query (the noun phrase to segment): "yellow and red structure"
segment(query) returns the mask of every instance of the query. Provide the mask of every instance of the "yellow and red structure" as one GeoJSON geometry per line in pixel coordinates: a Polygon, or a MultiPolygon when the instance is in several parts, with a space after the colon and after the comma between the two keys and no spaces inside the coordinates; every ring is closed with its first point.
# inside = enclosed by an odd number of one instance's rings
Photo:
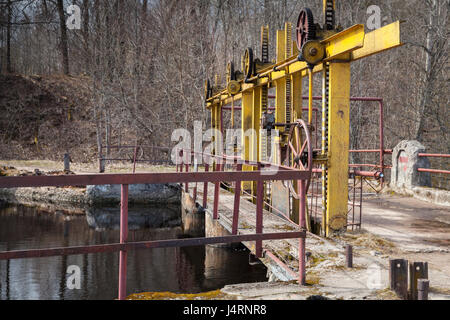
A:
{"type": "MultiPolygon", "coordinates": [[[[241,63],[243,71],[235,71],[231,77],[227,77],[227,85],[224,89],[217,86],[207,91],[206,100],[206,107],[211,113],[211,127],[223,131],[221,117],[221,109],[233,102],[233,114],[235,102],[241,100],[241,127],[242,131],[240,155],[244,161],[267,161],[267,128],[262,127],[262,118],[270,112],[268,106],[268,94],[271,89],[275,91],[275,107],[272,124],[276,127],[277,134],[271,147],[272,153],[272,162],[279,165],[293,166],[296,162],[301,170],[313,164],[302,163],[301,159],[308,159],[308,147],[305,148],[305,130],[320,130],[322,135],[322,148],[312,156],[312,162],[321,166],[322,178],[322,234],[328,236],[335,230],[342,230],[347,225],[349,161],[351,62],[403,45],[400,38],[400,22],[398,21],[366,34],[363,24],[358,24],[344,30],[335,24],[334,13],[335,1],[324,0],[324,10],[325,22],[323,26],[315,24],[310,9],[304,9],[300,14],[296,29],[297,43],[292,40],[292,23],[286,23],[284,30],[276,31],[276,59],[271,64],[266,54],[269,43],[267,25],[261,28],[261,59],[255,59],[250,48],[246,52],[241,63]],[[322,128],[314,128],[312,123],[313,107],[313,75],[320,75],[322,79],[322,128]],[[299,121],[302,117],[302,86],[305,78],[308,84],[308,109],[307,128],[300,128],[299,121]],[[289,130],[294,125],[302,130],[289,130]]],[[[303,187],[291,182],[291,187],[280,190],[267,190],[272,197],[275,192],[289,193],[289,217],[294,221],[299,222],[300,212],[307,201],[291,197],[303,187]]],[[[242,190],[256,194],[255,184],[251,182],[242,182],[242,190]]],[[[257,170],[251,166],[243,165],[243,171],[257,170]]]]}

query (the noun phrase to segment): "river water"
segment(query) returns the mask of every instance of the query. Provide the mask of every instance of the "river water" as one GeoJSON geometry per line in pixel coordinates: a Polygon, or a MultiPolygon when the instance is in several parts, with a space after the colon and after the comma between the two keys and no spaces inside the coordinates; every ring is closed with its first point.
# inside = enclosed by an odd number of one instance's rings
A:
{"type": "MultiPolygon", "coordinates": [[[[228,284],[266,281],[266,268],[261,265],[248,265],[248,250],[244,248],[234,249],[201,246],[202,247],[166,248],[132,250],[128,252],[127,275],[127,294],[142,292],[167,291],[179,293],[196,293],[219,289],[228,284]]],[[[0,261],[0,300],[37,299],[53,300],[104,299],[116,299],[118,292],[118,268],[119,254],[115,253],[105,253],[0,261]],[[73,273],[67,273],[69,266],[77,266],[81,272],[80,289],[68,289],[67,282],[73,273]]],[[[35,208],[14,205],[0,207],[0,251],[111,243],[119,242],[118,213],[108,211],[105,215],[111,218],[101,220],[101,225],[94,225],[87,215],[66,215],[62,213],[41,211],[35,208]]],[[[140,241],[184,238],[182,228],[178,226],[167,228],[149,228],[145,218],[130,224],[129,240],[140,241]]]]}

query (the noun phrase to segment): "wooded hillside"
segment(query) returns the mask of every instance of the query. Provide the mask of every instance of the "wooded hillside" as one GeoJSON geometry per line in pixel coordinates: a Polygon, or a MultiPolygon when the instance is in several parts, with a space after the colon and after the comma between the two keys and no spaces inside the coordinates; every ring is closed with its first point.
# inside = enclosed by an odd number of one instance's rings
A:
{"type": "MultiPolygon", "coordinates": [[[[47,0],[0,0],[0,73],[30,76],[66,75],[61,83],[73,83],[65,89],[65,97],[76,104],[71,106],[64,103],[55,104],[65,120],[58,122],[58,126],[74,126],[73,122],[82,119],[91,125],[93,134],[87,134],[86,157],[79,157],[85,160],[96,154],[98,144],[143,143],[161,145],[169,145],[171,132],[180,127],[192,129],[193,120],[203,120],[206,128],[207,113],[204,107],[204,82],[206,78],[213,79],[215,74],[225,74],[226,63],[231,60],[238,67],[245,48],[253,47],[258,55],[261,25],[269,25],[271,44],[270,60],[275,57],[275,31],[283,28],[285,20],[294,23],[301,8],[310,7],[315,14],[315,21],[322,23],[322,1],[280,0],[149,0],[79,1],[47,0]],[[69,29],[65,23],[70,16],[65,10],[73,3],[80,8],[80,29],[69,29]]],[[[430,152],[450,154],[448,69],[449,1],[443,0],[339,0],[336,12],[337,24],[347,27],[357,23],[366,24],[369,17],[366,9],[373,4],[380,6],[383,25],[403,19],[402,32],[404,46],[354,63],[352,67],[352,96],[380,96],[385,100],[385,122],[386,148],[393,148],[401,139],[417,139],[427,146],[430,152]]],[[[11,105],[1,99],[2,120],[15,122],[9,125],[2,123],[0,134],[3,146],[8,146],[13,141],[33,141],[34,137],[48,139],[48,116],[45,112],[44,102],[39,100],[21,104],[20,99],[11,105]],[[18,129],[21,121],[27,121],[28,136],[18,129]]],[[[352,103],[351,126],[351,149],[372,148],[377,147],[378,117],[376,104],[352,103]]],[[[70,149],[72,145],[81,142],[60,143],[61,148],[70,149]]],[[[8,148],[2,148],[2,158],[9,157],[8,148]]],[[[317,85],[315,94],[321,95],[321,87],[317,85]]],[[[14,78],[1,77],[2,81],[13,81],[14,78]]],[[[47,152],[33,156],[50,157],[47,152]]]]}

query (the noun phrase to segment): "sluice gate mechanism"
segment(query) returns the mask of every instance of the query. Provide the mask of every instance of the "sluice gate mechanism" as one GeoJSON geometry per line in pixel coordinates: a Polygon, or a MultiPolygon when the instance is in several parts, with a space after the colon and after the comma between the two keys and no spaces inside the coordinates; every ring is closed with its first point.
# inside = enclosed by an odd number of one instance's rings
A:
{"type": "MultiPolygon", "coordinates": [[[[247,48],[241,58],[241,70],[237,70],[233,62],[227,63],[226,86],[221,87],[216,80],[213,86],[208,79],[205,83],[205,102],[211,116],[211,127],[225,134],[223,111],[231,110],[231,128],[239,127],[235,122],[235,112],[240,110],[241,128],[240,146],[234,145],[235,155],[246,161],[260,162],[265,161],[303,171],[309,172],[311,178],[304,182],[296,181],[267,182],[264,188],[265,203],[270,203],[270,210],[275,213],[283,213],[286,218],[309,230],[315,229],[325,236],[344,230],[353,224],[348,222],[349,202],[349,177],[366,176],[382,179],[382,172],[349,171],[350,106],[350,67],[352,62],[402,45],[400,38],[400,20],[373,31],[366,33],[363,24],[358,24],[346,29],[336,25],[334,0],[324,0],[324,21],[322,25],[316,23],[313,12],[308,7],[300,11],[295,27],[286,21],[284,29],[276,32],[276,58],[269,57],[269,26],[263,26],[261,30],[260,57],[256,57],[254,49],[247,48]],[[313,76],[321,77],[322,89],[322,108],[313,108],[313,76]],[[306,84],[308,89],[307,106],[303,106],[302,88],[306,84]],[[313,120],[314,112],[321,117],[320,124],[313,120]],[[240,108],[235,104],[240,100],[240,108]],[[269,107],[270,101],[275,107],[269,107]]],[[[250,180],[241,183],[241,191],[256,197],[256,184],[250,180]]],[[[244,172],[258,170],[255,166],[243,165],[244,172]]],[[[220,154],[220,143],[214,141],[214,153],[220,154]]]]}

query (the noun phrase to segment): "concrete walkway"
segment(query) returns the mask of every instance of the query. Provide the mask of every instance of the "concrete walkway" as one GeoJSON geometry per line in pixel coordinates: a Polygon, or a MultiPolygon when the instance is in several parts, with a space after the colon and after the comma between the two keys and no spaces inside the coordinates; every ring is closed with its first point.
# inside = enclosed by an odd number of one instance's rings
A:
{"type": "MultiPolygon", "coordinates": [[[[389,258],[403,258],[412,261],[427,261],[429,265],[430,292],[429,299],[450,299],[450,257],[449,253],[450,229],[450,210],[446,207],[435,205],[409,197],[382,195],[363,200],[363,230],[341,234],[328,239],[309,234],[306,240],[307,256],[307,285],[303,287],[298,285],[292,277],[286,281],[279,281],[280,277],[273,266],[268,270],[269,282],[263,283],[228,285],[221,290],[226,299],[311,299],[323,297],[330,299],[397,299],[396,295],[389,290],[389,258]],[[354,268],[345,268],[345,247],[348,243],[354,246],[354,268]]],[[[283,251],[273,252],[296,272],[298,265],[298,240],[283,240],[281,244],[274,244],[275,241],[265,241],[264,246],[270,248],[283,248],[283,251]]],[[[226,220],[232,207],[231,194],[221,188],[219,212],[226,220]]],[[[254,205],[246,201],[243,206],[248,214],[255,216],[254,205]]],[[[213,187],[211,183],[208,192],[210,208],[212,208],[213,187]]],[[[269,267],[272,262],[267,257],[260,260],[269,267]]],[[[199,184],[198,200],[201,204],[202,190],[199,184]]],[[[267,218],[270,228],[274,228],[273,219],[267,218]]],[[[251,224],[246,224],[246,232],[252,232],[251,224]]],[[[253,249],[251,244],[247,244],[249,248],[253,249]]]]}

